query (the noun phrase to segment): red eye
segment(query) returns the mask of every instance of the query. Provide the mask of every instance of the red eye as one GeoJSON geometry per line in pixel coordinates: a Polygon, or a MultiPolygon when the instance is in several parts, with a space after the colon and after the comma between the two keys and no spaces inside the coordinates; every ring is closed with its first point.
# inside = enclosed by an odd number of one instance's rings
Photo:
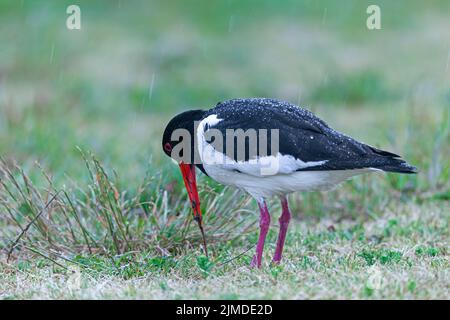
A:
{"type": "Polygon", "coordinates": [[[171,152],[172,151],[172,147],[170,143],[166,143],[164,146],[164,148],[167,152],[171,152]]]}

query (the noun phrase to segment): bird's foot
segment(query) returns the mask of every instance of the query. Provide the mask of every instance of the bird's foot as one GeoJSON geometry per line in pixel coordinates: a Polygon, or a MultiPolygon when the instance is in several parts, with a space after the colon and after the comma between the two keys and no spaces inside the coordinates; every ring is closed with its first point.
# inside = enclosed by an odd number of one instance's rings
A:
{"type": "Polygon", "coordinates": [[[273,264],[271,265],[279,265],[281,261],[281,258],[277,259],[278,258],[273,258],[271,263],[273,264]]]}
{"type": "Polygon", "coordinates": [[[282,248],[277,248],[271,262],[273,264],[279,265],[282,259],[282,248]]]}
{"type": "Polygon", "coordinates": [[[257,269],[261,268],[261,260],[260,258],[258,262],[258,260],[257,255],[254,255],[250,264],[250,267],[253,268],[259,268],[257,269]]]}

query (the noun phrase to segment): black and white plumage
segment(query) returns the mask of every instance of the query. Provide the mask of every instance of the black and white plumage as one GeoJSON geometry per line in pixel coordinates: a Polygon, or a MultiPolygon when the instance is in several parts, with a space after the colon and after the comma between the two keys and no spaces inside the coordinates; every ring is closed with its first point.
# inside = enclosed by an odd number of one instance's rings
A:
{"type": "MultiPolygon", "coordinates": [[[[214,129],[221,131],[226,141],[226,130],[231,129],[235,130],[262,129],[279,129],[279,153],[272,154],[270,148],[271,137],[268,133],[268,150],[265,156],[272,155],[280,165],[277,174],[262,175],[257,163],[249,164],[251,160],[247,144],[244,156],[239,159],[236,150],[228,156],[225,140],[222,150],[210,150],[225,155],[229,161],[223,164],[220,158],[210,165],[202,161],[204,171],[212,178],[224,184],[233,185],[245,190],[258,199],[275,195],[282,195],[296,191],[321,190],[332,188],[337,184],[357,174],[373,171],[389,171],[407,173],[412,173],[417,170],[400,159],[398,155],[372,147],[357,141],[331,128],[323,121],[307,110],[288,103],[270,99],[256,99],[239,99],[231,100],[220,103],[215,107],[204,113],[197,130],[197,148],[212,148],[204,138],[208,131],[214,129]]],[[[203,161],[202,154],[208,152],[202,151],[200,157],[203,161]]]]}
{"type": "MultiPolygon", "coordinates": [[[[330,189],[345,180],[359,174],[375,171],[382,171],[402,173],[416,173],[417,169],[401,159],[399,155],[373,147],[358,141],[329,127],[325,122],[307,110],[286,102],[263,98],[235,99],[219,103],[213,108],[206,111],[198,110],[188,111],[173,118],[166,128],[163,138],[163,147],[167,155],[172,156],[171,151],[178,141],[172,141],[171,134],[177,129],[182,128],[188,130],[195,138],[191,143],[193,158],[195,154],[201,160],[195,165],[210,177],[223,184],[237,187],[251,194],[260,204],[262,217],[267,210],[264,199],[276,195],[284,199],[287,194],[297,191],[320,190],[330,189]],[[267,131],[267,151],[260,148],[260,137],[257,136],[256,150],[247,139],[244,143],[245,152],[236,152],[236,143],[234,149],[227,149],[227,143],[235,137],[227,135],[227,131],[243,130],[244,132],[250,129],[267,131]],[[219,148],[208,134],[213,131],[221,133],[224,140],[219,148]],[[276,165],[276,169],[268,173],[264,170],[267,163],[276,165]],[[271,143],[276,137],[278,144],[277,150],[272,150],[271,143]],[[277,136],[273,135],[271,130],[277,130],[277,136]]],[[[283,214],[289,211],[285,200],[283,214]]],[[[260,257],[255,262],[259,267],[260,257]]],[[[284,241],[284,237],[281,241],[281,251],[284,241]]]]}
{"type": "Polygon", "coordinates": [[[225,129],[279,129],[280,135],[280,146],[279,150],[282,155],[289,155],[304,162],[314,162],[327,160],[323,164],[303,169],[308,171],[313,170],[342,170],[368,168],[375,168],[387,171],[409,173],[413,173],[417,170],[400,159],[399,155],[369,146],[331,128],[322,120],[309,111],[289,103],[272,99],[259,98],[255,99],[237,99],[218,103],[216,107],[206,112],[203,116],[203,120],[211,116],[215,119],[221,119],[212,121],[216,124],[209,125],[208,129],[217,128],[225,134],[225,129]]]}

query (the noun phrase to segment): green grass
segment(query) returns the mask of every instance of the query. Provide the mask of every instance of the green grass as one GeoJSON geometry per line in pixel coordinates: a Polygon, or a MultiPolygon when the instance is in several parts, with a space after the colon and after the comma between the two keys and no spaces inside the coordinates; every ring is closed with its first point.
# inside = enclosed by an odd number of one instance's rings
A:
{"type": "Polygon", "coordinates": [[[68,31],[65,27],[65,8],[71,1],[1,1],[0,10],[0,43],[0,114],[0,299],[44,298],[229,299],[260,298],[279,299],[354,298],[449,299],[449,244],[448,219],[450,192],[450,102],[448,57],[450,30],[447,1],[433,1],[434,8],[421,1],[379,1],[382,11],[382,31],[368,31],[365,26],[366,1],[256,1],[215,1],[207,5],[182,1],[139,1],[127,2],[81,1],[82,31],[68,31]],[[335,128],[365,142],[400,154],[420,170],[418,175],[377,174],[358,177],[331,192],[294,194],[289,198],[294,216],[289,232],[282,265],[270,266],[278,229],[279,202],[271,200],[272,221],[261,271],[248,268],[257,238],[258,213],[256,203],[238,191],[220,186],[206,177],[199,177],[200,194],[211,257],[203,256],[200,236],[193,220],[178,168],[165,157],[159,144],[165,123],[176,113],[189,108],[208,108],[225,99],[256,96],[275,97],[308,107],[335,128]],[[374,273],[381,276],[381,285],[374,289],[370,280],[374,273]]]}
{"type": "Polygon", "coordinates": [[[275,228],[271,229],[263,269],[255,270],[247,267],[252,254],[247,253],[230,262],[224,259],[239,255],[244,249],[243,245],[216,244],[215,254],[210,261],[201,255],[201,247],[175,256],[155,257],[151,250],[143,250],[108,258],[101,255],[78,255],[73,257],[67,269],[60,267],[43,258],[36,257],[29,262],[13,265],[2,264],[0,267],[6,278],[1,282],[2,298],[122,298],[143,299],[152,298],[175,299],[186,298],[203,299],[212,297],[222,299],[257,298],[277,299],[330,298],[419,298],[426,299],[447,297],[448,291],[448,248],[445,243],[448,229],[447,212],[434,203],[420,208],[414,205],[403,205],[388,209],[383,217],[362,223],[360,234],[357,238],[344,236],[340,234],[355,234],[351,220],[333,224],[334,231],[329,230],[329,221],[295,221],[288,237],[284,264],[271,267],[268,262],[274,250],[275,228]],[[389,218],[402,216],[397,226],[397,231],[381,241],[377,240],[389,223],[389,218]],[[367,287],[374,265],[382,277],[381,287],[376,289],[367,287]],[[423,239],[439,247],[435,255],[417,254],[425,244],[423,239]],[[425,229],[417,229],[415,225],[432,226],[425,229]],[[311,247],[306,244],[316,238],[316,244],[311,247]]]}

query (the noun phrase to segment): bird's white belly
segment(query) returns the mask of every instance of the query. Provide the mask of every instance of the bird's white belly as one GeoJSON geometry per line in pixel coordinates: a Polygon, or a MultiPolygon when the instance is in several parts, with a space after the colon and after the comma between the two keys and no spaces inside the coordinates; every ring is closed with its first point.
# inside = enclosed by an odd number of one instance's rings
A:
{"type": "Polygon", "coordinates": [[[279,174],[268,176],[255,176],[235,171],[224,169],[220,166],[203,164],[204,168],[210,177],[222,184],[236,187],[245,190],[254,197],[258,199],[260,198],[271,197],[275,195],[283,195],[298,191],[330,190],[340,183],[356,175],[372,171],[373,169],[337,170],[325,171],[299,171],[288,174],[279,174]]]}

